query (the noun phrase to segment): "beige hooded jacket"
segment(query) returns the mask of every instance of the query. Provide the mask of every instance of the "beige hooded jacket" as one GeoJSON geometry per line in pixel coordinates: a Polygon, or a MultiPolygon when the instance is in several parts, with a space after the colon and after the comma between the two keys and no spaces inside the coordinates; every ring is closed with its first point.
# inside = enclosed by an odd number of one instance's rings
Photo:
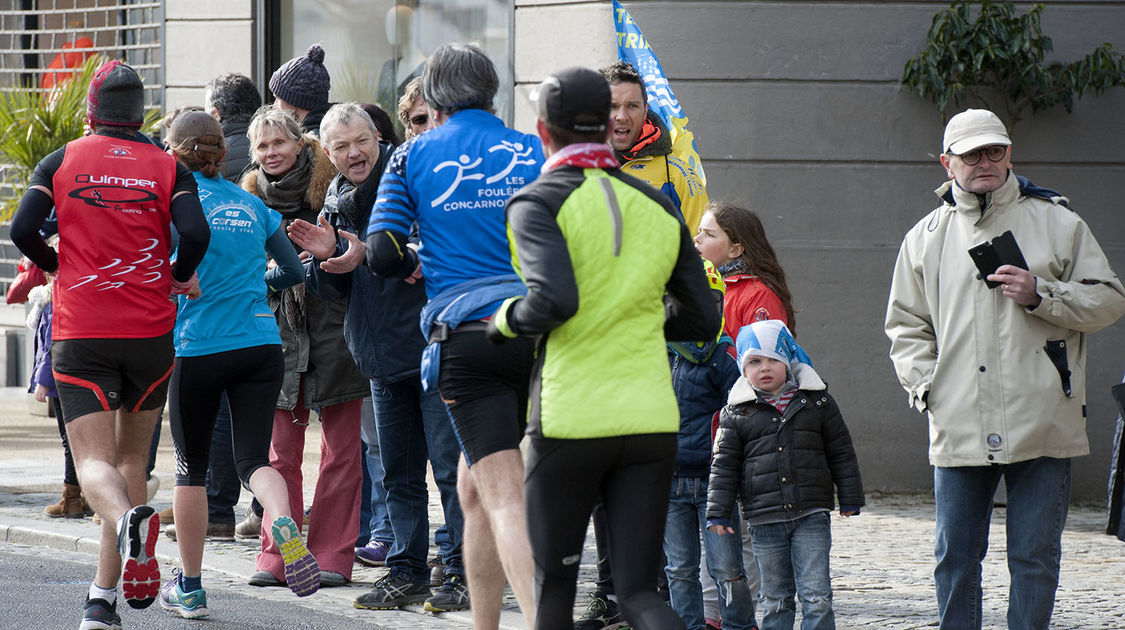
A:
{"type": "Polygon", "coordinates": [[[1006,183],[982,200],[949,181],[935,191],[945,202],[915,225],[904,238],[895,267],[884,328],[891,341],[891,357],[910,404],[929,416],[930,464],[943,467],[1003,464],[1043,457],[1065,458],[1089,454],[1085,427],[1085,396],[1086,334],[1110,325],[1125,313],[1125,290],[1085,222],[1062,204],[1021,193],[1017,178],[1010,171],[1006,183]],[[985,286],[967,250],[1011,229],[1034,276],[1042,302],[1034,309],[1026,308],[985,286]],[[1061,370],[1047,354],[1048,343],[1066,359],[1061,370]],[[1069,370],[1070,393],[1063,393],[1064,370],[1069,370]]]}

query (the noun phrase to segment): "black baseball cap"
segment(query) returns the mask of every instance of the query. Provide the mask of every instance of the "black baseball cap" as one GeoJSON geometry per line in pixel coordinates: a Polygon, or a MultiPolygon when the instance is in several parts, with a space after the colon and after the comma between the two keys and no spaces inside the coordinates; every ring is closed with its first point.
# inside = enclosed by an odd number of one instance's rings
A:
{"type": "Polygon", "coordinates": [[[584,67],[571,67],[553,74],[544,79],[531,93],[531,98],[536,101],[540,119],[558,128],[580,133],[606,132],[608,126],[611,98],[611,91],[608,83],[600,73],[584,67]]]}

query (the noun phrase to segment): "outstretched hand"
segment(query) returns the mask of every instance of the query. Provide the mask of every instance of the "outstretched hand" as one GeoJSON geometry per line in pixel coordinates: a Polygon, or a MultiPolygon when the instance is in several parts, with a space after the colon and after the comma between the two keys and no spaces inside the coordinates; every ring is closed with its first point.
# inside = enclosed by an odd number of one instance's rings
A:
{"type": "Polygon", "coordinates": [[[326,260],[333,256],[336,250],[336,230],[330,225],[325,217],[320,215],[315,225],[301,219],[297,219],[290,223],[287,229],[287,234],[292,241],[318,259],[326,260]]]}
{"type": "Polygon", "coordinates": [[[339,229],[338,234],[348,242],[348,248],[342,255],[326,259],[319,265],[322,270],[329,273],[340,274],[351,272],[365,262],[366,254],[366,245],[353,233],[339,229]]]}

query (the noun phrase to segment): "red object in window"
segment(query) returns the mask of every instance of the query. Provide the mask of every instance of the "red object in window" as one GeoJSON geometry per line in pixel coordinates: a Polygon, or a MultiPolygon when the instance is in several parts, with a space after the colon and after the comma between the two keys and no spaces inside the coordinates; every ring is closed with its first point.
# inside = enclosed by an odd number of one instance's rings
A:
{"type": "Polygon", "coordinates": [[[23,256],[17,268],[18,273],[6,292],[6,304],[15,304],[27,302],[30,290],[36,286],[46,284],[47,280],[45,273],[23,256]]]}
{"type": "MultiPolygon", "coordinates": [[[[93,49],[79,52],[62,52],[56,55],[48,65],[42,76],[39,88],[44,90],[53,88],[66,82],[74,76],[73,69],[80,67],[90,57],[97,53],[93,49]],[[67,72],[61,70],[72,70],[67,72]]],[[[63,43],[62,49],[92,49],[94,44],[92,40],[86,37],[81,37],[72,42],[63,43]]]]}

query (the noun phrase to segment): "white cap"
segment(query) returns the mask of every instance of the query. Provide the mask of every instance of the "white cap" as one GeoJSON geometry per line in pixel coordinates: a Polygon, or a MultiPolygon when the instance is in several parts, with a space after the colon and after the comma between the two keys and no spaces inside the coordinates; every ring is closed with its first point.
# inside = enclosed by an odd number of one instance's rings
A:
{"type": "Polygon", "coordinates": [[[1011,146],[1011,142],[1003,123],[993,112],[982,109],[968,109],[951,118],[945,129],[943,141],[943,153],[951,153],[959,155],[984,146],[999,145],[1011,146]]]}

